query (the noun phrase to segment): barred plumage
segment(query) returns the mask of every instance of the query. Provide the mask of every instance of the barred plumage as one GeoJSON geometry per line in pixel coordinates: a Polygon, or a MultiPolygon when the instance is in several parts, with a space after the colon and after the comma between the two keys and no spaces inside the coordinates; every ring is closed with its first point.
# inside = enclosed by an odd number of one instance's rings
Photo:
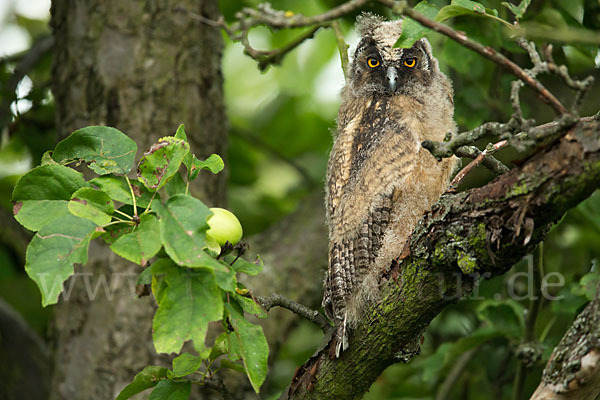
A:
{"type": "Polygon", "coordinates": [[[446,159],[439,162],[420,146],[423,140],[442,140],[447,132],[455,132],[451,85],[439,68],[426,39],[419,40],[411,49],[395,49],[393,45],[401,32],[401,21],[386,22],[369,14],[363,14],[358,21],[358,28],[362,36],[350,65],[347,84],[343,90],[334,145],[329,159],[326,184],[326,201],[330,240],[329,253],[329,267],[325,277],[323,304],[326,315],[336,323],[336,355],[347,348],[349,328],[361,317],[362,311],[376,297],[379,273],[397,257],[419,218],[445,190],[456,159],[446,159]]]}

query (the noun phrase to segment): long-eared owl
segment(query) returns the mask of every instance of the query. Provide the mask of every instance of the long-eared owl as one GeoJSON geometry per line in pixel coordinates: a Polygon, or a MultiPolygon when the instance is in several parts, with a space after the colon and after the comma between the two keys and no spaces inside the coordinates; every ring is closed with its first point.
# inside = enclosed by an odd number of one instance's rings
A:
{"type": "Polygon", "coordinates": [[[328,317],[334,321],[337,327],[335,335],[337,356],[348,347],[348,330],[360,317],[365,307],[376,298],[381,271],[400,255],[405,243],[420,218],[445,191],[457,160],[453,158],[438,161],[420,144],[425,140],[442,141],[447,134],[456,132],[453,116],[453,92],[450,82],[440,70],[427,39],[420,39],[409,49],[393,48],[402,30],[402,21],[385,21],[370,14],[362,14],[356,21],[361,37],[348,69],[346,84],[342,91],[342,100],[338,115],[333,147],[329,158],[326,181],[326,207],[329,230],[329,265],[324,284],[323,307],[328,317]]]}

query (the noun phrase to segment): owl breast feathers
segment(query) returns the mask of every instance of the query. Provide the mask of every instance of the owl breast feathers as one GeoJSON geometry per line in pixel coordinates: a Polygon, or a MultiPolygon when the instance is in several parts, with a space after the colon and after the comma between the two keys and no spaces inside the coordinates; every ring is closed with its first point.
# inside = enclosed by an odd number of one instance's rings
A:
{"type": "Polygon", "coordinates": [[[364,14],[356,20],[361,36],[349,68],[347,81],[343,91],[334,143],[329,159],[326,182],[326,205],[329,230],[329,266],[325,277],[323,307],[328,317],[334,321],[337,327],[335,336],[337,357],[348,345],[348,329],[359,319],[364,308],[377,297],[379,273],[399,256],[418,220],[446,190],[450,176],[456,164],[456,158],[437,161],[421,144],[425,140],[441,141],[448,132],[454,133],[456,129],[453,117],[452,87],[446,76],[442,73],[426,39],[419,40],[408,50],[393,47],[401,32],[401,21],[386,21],[369,14],[364,14]]]}

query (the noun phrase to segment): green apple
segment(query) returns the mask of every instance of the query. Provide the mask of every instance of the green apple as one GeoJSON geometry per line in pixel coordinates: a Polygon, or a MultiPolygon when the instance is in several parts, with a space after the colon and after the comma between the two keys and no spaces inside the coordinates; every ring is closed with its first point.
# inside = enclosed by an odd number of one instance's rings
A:
{"type": "Polygon", "coordinates": [[[213,215],[209,217],[207,221],[209,228],[206,233],[207,237],[211,238],[220,245],[224,245],[227,240],[232,244],[238,243],[242,236],[242,227],[239,221],[235,215],[226,209],[214,207],[216,208],[209,208],[213,215]]]}

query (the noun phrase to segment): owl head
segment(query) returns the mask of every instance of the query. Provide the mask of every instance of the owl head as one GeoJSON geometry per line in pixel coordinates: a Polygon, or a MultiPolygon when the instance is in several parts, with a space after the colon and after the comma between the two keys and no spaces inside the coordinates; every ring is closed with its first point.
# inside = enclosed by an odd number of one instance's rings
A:
{"type": "Polygon", "coordinates": [[[419,40],[409,49],[393,48],[402,31],[402,20],[386,21],[379,17],[372,14],[365,13],[357,18],[357,28],[361,36],[349,68],[348,85],[355,96],[367,96],[375,94],[390,95],[403,94],[408,95],[422,93],[432,82],[439,70],[438,62],[432,55],[431,47],[426,38],[419,40]]]}

